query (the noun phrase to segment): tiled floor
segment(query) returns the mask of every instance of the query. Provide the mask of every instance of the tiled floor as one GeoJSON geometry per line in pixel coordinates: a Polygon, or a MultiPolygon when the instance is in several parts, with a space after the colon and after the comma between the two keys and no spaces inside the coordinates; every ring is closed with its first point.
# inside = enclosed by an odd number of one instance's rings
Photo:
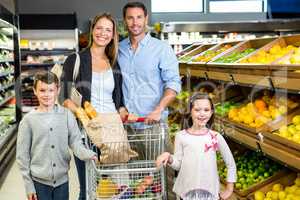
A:
{"type": "MultiPolygon", "coordinates": [[[[26,200],[26,196],[22,178],[16,162],[14,162],[1,188],[0,189],[0,199],[3,200],[26,200]]],[[[75,164],[73,159],[72,159],[69,173],[70,195],[70,200],[76,200],[78,195],[79,189],[79,188],[76,169],[75,164]]]]}

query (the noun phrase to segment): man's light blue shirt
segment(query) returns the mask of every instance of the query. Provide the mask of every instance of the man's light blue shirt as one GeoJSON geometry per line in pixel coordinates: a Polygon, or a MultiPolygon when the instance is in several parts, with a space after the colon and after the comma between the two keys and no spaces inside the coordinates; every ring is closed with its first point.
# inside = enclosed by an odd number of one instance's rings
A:
{"type": "MultiPolygon", "coordinates": [[[[169,88],[179,93],[181,89],[181,83],[179,73],[178,62],[175,54],[172,48],[167,43],[152,37],[151,37],[149,33],[138,43],[138,48],[134,51],[131,45],[129,38],[124,39],[120,44],[119,49],[118,61],[120,66],[123,78],[123,84],[122,86],[125,104],[128,111],[136,114],[139,116],[144,117],[154,110],[159,103],[163,95],[165,89],[169,88]]],[[[166,120],[169,111],[165,110],[162,114],[162,119],[166,120]]]]}

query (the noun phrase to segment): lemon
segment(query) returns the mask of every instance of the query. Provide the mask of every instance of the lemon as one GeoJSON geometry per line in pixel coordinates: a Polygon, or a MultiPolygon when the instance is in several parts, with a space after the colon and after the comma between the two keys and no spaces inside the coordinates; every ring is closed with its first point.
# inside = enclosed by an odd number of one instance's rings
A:
{"type": "Polygon", "coordinates": [[[300,124],[297,124],[295,127],[297,131],[300,131],[300,124]]]}
{"type": "Polygon", "coordinates": [[[261,191],[256,191],[254,194],[254,199],[257,200],[263,200],[265,198],[265,194],[261,191]]]}
{"type": "Polygon", "coordinates": [[[299,177],[295,179],[295,182],[294,180],[295,185],[300,186],[300,177],[299,177]]]}
{"type": "Polygon", "coordinates": [[[267,198],[271,198],[273,192],[272,191],[268,191],[266,195],[267,198]]]}
{"type": "Polygon", "coordinates": [[[275,184],[274,184],[272,188],[272,191],[277,192],[281,191],[283,188],[283,186],[279,183],[275,184]]]}
{"type": "Polygon", "coordinates": [[[278,194],[278,199],[280,200],[284,200],[286,196],[286,193],[283,191],[279,191],[278,194]]]}
{"type": "Polygon", "coordinates": [[[297,115],[292,118],[292,122],[296,125],[300,124],[300,115],[297,115]]]}
{"type": "Polygon", "coordinates": [[[299,188],[295,185],[294,185],[290,187],[290,193],[292,194],[299,188]]]}
{"type": "Polygon", "coordinates": [[[278,193],[276,192],[272,192],[271,197],[272,200],[278,200],[278,193]]]}

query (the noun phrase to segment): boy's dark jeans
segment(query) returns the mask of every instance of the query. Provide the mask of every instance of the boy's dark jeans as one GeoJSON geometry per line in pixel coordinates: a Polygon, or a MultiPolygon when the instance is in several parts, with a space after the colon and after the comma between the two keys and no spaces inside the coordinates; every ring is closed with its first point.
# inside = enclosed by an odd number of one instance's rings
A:
{"type": "Polygon", "coordinates": [[[69,198],[69,182],[67,182],[59,186],[55,187],[54,187],[47,185],[34,181],[34,184],[38,200],[68,200],[69,198]]]}
{"type": "Polygon", "coordinates": [[[74,155],[74,158],[77,171],[78,177],[80,188],[79,196],[78,200],[86,200],[86,179],[85,166],[85,162],[81,160],[74,155]]]}

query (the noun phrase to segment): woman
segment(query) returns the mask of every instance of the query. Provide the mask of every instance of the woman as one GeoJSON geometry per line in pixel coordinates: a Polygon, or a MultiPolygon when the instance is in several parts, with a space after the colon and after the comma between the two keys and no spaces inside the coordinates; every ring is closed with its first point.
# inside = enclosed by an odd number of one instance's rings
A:
{"type": "MultiPolygon", "coordinates": [[[[118,45],[118,35],[115,21],[110,14],[104,13],[104,14],[96,16],[93,21],[90,28],[90,37],[89,35],[90,42],[88,48],[79,53],[80,57],[80,66],[78,75],[75,82],[75,86],[82,96],[82,103],[89,100],[98,113],[106,113],[119,112],[122,119],[128,114],[126,109],[124,106],[122,90],[122,77],[119,66],[116,60],[117,59],[118,45]]],[[[63,67],[64,71],[63,85],[64,93],[64,106],[75,112],[76,106],[70,98],[70,88],[73,78],[73,71],[76,58],[76,54],[71,54],[66,60],[63,67]]],[[[79,200],[86,200],[85,169],[85,163],[74,156],[79,178],[80,190],[79,200]]]]}

